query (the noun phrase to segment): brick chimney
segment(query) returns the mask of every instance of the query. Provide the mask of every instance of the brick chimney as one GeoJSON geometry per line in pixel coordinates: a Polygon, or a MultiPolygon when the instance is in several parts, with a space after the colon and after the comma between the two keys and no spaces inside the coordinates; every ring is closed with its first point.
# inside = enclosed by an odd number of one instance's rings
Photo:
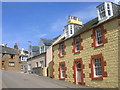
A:
{"type": "Polygon", "coordinates": [[[18,44],[16,43],[15,42],[14,49],[18,50],[18,44]]]}

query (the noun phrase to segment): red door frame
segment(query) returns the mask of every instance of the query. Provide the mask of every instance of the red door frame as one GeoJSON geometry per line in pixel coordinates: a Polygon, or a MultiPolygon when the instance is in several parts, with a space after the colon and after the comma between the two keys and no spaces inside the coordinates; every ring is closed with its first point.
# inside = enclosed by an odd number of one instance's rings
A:
{"type": "Polygon", "coordinates": [[[83,72],[84,66],[82,62],[82,59],[74,59],[74,64],[73,68],[74,72],[73,76],[74,78],[74,84],[77,84],[76,75],[76,62],[80,62],[81,64],[81,78],[82,82],[78,82],[79,85],[85,85],[84,80],[83,82],[83,78],[85,78],[85,74],[83,72]]]}

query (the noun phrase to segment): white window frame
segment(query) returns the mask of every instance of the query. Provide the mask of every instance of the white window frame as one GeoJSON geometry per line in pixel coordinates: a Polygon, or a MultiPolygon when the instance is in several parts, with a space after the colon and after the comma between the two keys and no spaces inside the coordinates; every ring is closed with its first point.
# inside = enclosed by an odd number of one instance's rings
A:
{"type": "Polygon", "coordinates": [[[64,56],[65,51],[64,50],[64,43],[63,43],[61,44],[60,45],[60,56],[64,56]]]}
{"type": "Polygon", "coordinates": [[[102,63],[101,58],[94,58],[93,63],[94,75],[94,77],[102,77],[102,63]],[[97,68],[101,68],[101,75],[96,75],[96,72],[100,72],[95,70],[97,69],[95,68],[99,69],[97,68]],[[98,62],[96,63],[99,64],[96,68],[95,64],[96,64],[95,60],[100,60],[99,63],[98,62]]]}
{"type": "Polygon", "coordinates": [[[40,53],[44,53],[45,51],[45,46],[41,46],[40,49],[40,53]]]}
{"type": "Polygon", "coordinates": [[[113,16],[112,3],[110,2],[105,2],[106,11],[106,15],[108,18],[112,16],[113,16]],[[108,15],[108,10],[110,10],[111,15],[108,15]],[[106,7],[108,7],[107,4],[109,4],[109,9],[106,7]]]}
{"type": "Polygon", "coordinates": [[[44,61],[40,61],[40,65],[39,66],[43,68],[44,66],[44,61]]]}
{"type": "Polygon", "coordinates": [[[71,24],[70,27],[70,34],[73,34],[73,28],[71,24]]]}
{"type": "Polygon", "coordinates": [[[75,40],[75,52],[79,52],[80,50],[80,37],[76,37],[75,40]],[[78,38],[79,40],[79,42],[77,44],[76,41],[78,38]],[[79,48],[79,50],[77,50],[77,45],[79,48]]]}
{"type": "Polygon", "coordinates": [[[9,62],[9,66],[12,67],[16,66],[15,65],[15,63],[13,62],[9,62]]]}
{"type": "Polygon", "coordinates": [[[28,71],[32,70],[32,65],[30,64],[28,64],[28,71]]]}
{"type": "MultiPolygon", "coordinates": [[[[98,18],[100,22],[102,22],[108,19],[112,16],[113,16],[112,3],[110,2],[106,2],[98,7],[98,18]],[[101,18],[100,12],[101,13],[100,9],[103,5],[104,7],[105,15],[106,16],[101,18]],[[111,15],[108,15],[108,10],[110,10],[111,15]],[[107,8],[107,4],[109,4],[109,9],[107,8]]],[[[102,10],[102,12],[103,12],[103,11],[102,10]]]]}
{"type": "Polygon", "coordinates": [[[65,78],[65,64],[61,64],[60,67],[60,78],[63,79],[65,78]],[[61,66],[64,65],[64,67],[61,66]]]}
{"type": "Polygon", "coordinates": [[[68,32],[69,30],[68,34],[69,32],[69,37],[73,35],[74,33],[74,24],[69,24],[68,27],[68,32]],[[71,32],[72,30],[72,34],[71,32]]]}
{"type": "Polygon", "coordinates": [[[37,68],[38,66],[39,68],[39,63],[37,62],[35,62],[37,68]]]}
{"type": "MultiPolygon", "coordinates": [[[[96,46],[104,45],[103,44],[103,34],[101,29],[97,29],[96,31],[95,29],[96,41],[96,46]],[[101,38],[102,39],[102,43],[98,44],[98,37],[100,39],[101,38]],[[98,31],[101,31],[101,35],[98,36],[98,31]]],[[[99,34],[100,34],[100,33],[99,32],[99,34]]]]}
{"type": "Polygon", "coordinates": [[[99,18],[100,20],[105,18],[106,16],[106,11],[104,3],[103,5],[99,6],[98,10],[99,18]],[[105,12],[105,16],[103,17],[101,17],[100,13],[101,15],[104,11],[105,12]],[[104,10],[101,11],[101,7],[102,9],[104,6],[104,10]]]}

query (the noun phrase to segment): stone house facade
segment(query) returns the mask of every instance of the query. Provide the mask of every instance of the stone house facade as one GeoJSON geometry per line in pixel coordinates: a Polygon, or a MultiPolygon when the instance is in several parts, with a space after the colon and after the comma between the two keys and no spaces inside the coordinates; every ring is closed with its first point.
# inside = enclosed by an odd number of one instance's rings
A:
{"type": "Polygon", "coordinates": [[[2,46],[2,64],[1,69],[11,71],[20,71],[19,57],[19,55],[18,51],[12,48],[2,46]]]}
{"type": "Polygon", "coordinates": [[[45,67],[45,59],[46,59],[46,56],[45,53],[33,57],[35,57],[29,58],[27,59],[28,71],[31,70],[31,68],[32,68],[32,72],[38,75],[43,75],[44,73],[43,73],[43,67],[45,67]],[[32,66],[32,67],[31,67],[32,66]]]}
{"type": "Polygon", "coordinates": [[[58,44],[53,45],[53,64],[52,77],[56,79],[62,80],[76,84],[85,85],[92,87],[103,88],[118,88],[120,85],[120,64],[120,56],[118,52],[119,52],[120,38],[120,10],[120,6],[115,4],[111,2],[106,2],[97,7],[98,9],[103,6],[106,6],[104,5],[110,6],[108,9],[108,15],[109,13],[109,8],[113,7],[116,5],[117,9],[115,14],[115,10],[111,15],[110,13],[111,16],[103,18],[103,17],[100,16],[100,11],[98,17],[90,21],[85,24],[72,36],[68,38],[62,39],[57,43],[58,44]],[[100,17],[102,18],[100,19],[99,19],[100,17]],[[104,19],[106,20],[101,20],[104,19]]]}
{"type": "Polygon", "coordinates": [[[28,51],[24,50],[24,48],[21,48],[23,49],[18,52],[20,52],[19,55],[20,68],[22,72],[26,73],[27,71],[27,61],[28,55],[28,51]]]}

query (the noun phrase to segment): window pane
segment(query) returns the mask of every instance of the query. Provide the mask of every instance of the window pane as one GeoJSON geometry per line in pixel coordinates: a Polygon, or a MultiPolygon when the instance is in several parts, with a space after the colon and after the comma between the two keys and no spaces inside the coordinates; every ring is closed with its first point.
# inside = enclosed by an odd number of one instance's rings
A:
{"type": "Polygon", "coordinates": [[[111,13],[110,10],[108,10],[108,14],[110,17],[111,13]]]}
{"type": "Polygon", "coordinates": [[[61,64],[61,78],[64,78],[65,76],[65,65],[63,64],[61,64]]]}
{"type": "Polygon", "coordinates": [[[106,16],[105,9],[104,5],[103,4],[100,8],[99,6],[99,14],[101,19],[105,17],[106,16]]]}
{"type": "Polygon", "coordinates": [[[107,3],[107,8],[110,9],[109,3],[108,5],[107,3]]]}
{"type": "Polygon", "coordinates": [[[72,28],[70,31],[70,34],[72,34],[72,28]]]}
{"type": "Polygon", "coordinates": [[[75,45],[76,51],[79,51],[80,49],[80,38],[78,36],[75,40],[75,45]]]}
{"type": "Polygon", "coordinates": [[[101,62],[101,58],[95,58],[94,61],[94,69],[95,73],[94,71],[95,76],[101,76],[102,74],[102,69],[101,62]]]}
{"type": "Polygon", "coordinates": [[[79,62],[77,62],[77,68],[81,69],[81,63],[79,62]]]}
{"type": "Polygon", "coordinates": [[[61,44],[60,47],[60,51],[62,57],[64,54],[64,44],[61,44]]]}
{"type": "Polygon", "coordinates": [[[97,45],[103,44],[102,43],[103,39],[102,38],[102,30],[96,30],[96,39],[97,45]]]}

